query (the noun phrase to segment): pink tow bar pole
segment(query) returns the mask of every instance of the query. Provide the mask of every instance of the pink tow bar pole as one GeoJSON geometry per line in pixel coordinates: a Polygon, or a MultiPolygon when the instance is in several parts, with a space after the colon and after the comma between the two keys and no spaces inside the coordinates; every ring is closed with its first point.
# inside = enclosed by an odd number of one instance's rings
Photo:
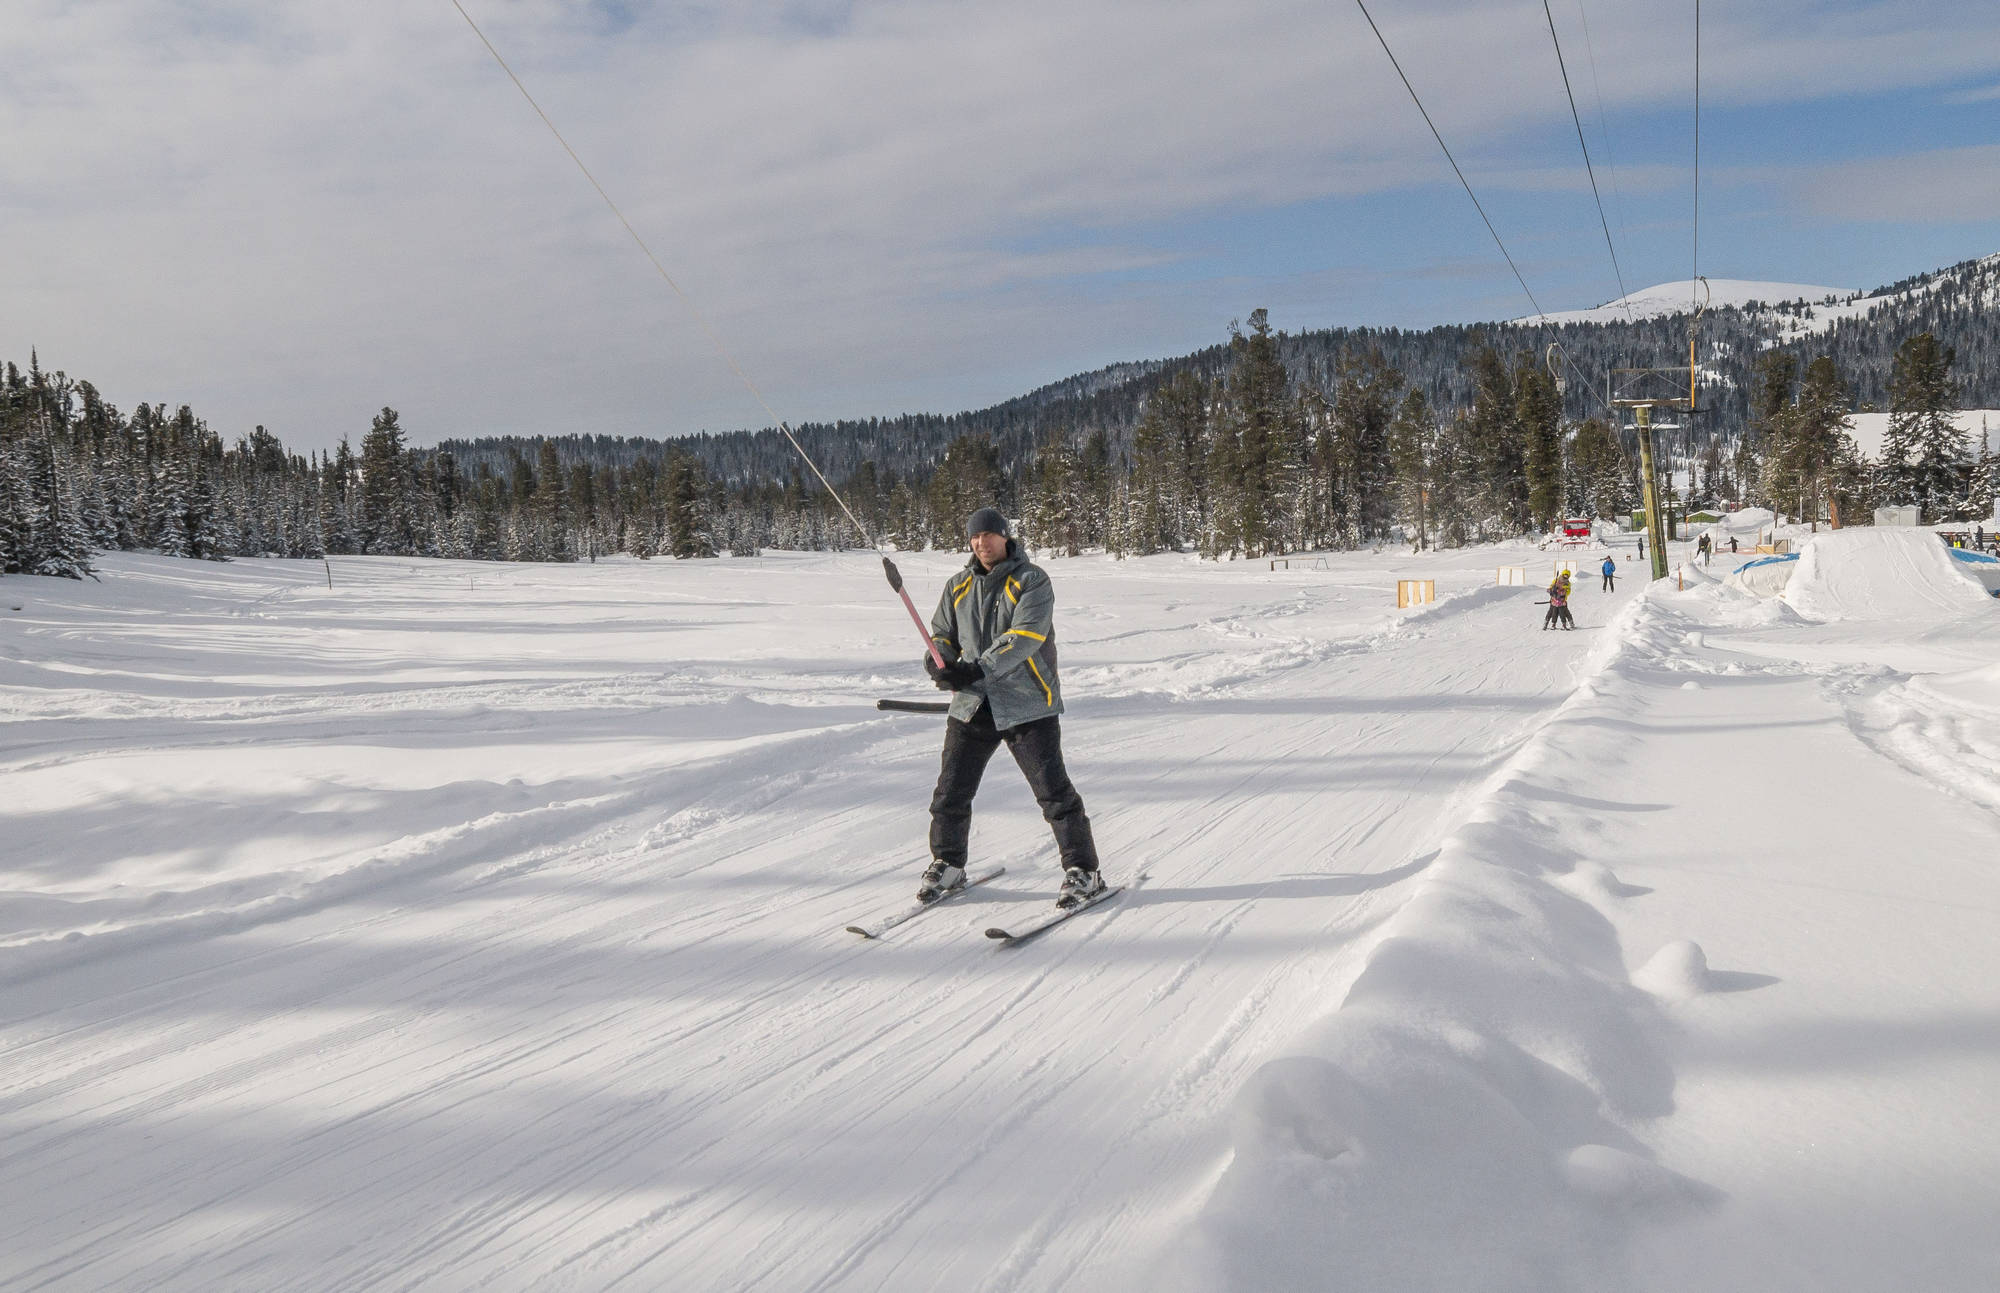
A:
{"type": "Polygon", "coordinates": [[[941,669],[945,667],[945,662],[905,587],[898,569],[888,556],[883,555],[883,564],[888,582],[899,595],[912,621],[925,641],[926,649],[933,662],[941,669]]]}

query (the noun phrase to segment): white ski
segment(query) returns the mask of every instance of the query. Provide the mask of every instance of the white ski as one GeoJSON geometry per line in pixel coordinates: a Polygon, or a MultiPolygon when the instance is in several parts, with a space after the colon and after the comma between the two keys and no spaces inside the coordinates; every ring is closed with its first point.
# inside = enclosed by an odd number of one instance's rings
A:
{"type": "Polygon", "coordinates": [[[1056,908],[1050,914],[1030,925],[1012,930],[989,928],[984,932],[988,938],[999,940],[1006,946],[1017,945],[1040,934],[1072,917],[1090,909],[1123,892],[1126,886],[1120,885],[1108,889],[1071,908],[1056,908]]]}
{"type": "Polygon", "coordinates": [[[883,918],[872,926],[857,924],[846,926],[847,931],[868,939],[876,939],[887,931],[919,915],[948,903],[975,887],[986,883],[1005,873],[1003,865],[970,877],[959,887],[927,903],[916,902],[883,918]]]}

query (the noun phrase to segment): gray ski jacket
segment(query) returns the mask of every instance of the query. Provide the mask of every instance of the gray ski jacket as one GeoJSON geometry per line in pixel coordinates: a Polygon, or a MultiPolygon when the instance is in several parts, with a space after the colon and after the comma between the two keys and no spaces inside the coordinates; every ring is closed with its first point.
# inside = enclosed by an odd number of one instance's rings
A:
{"type": "Polygon", "coordinates": [[[985,676],[953,697],[950,716],[970,722],[983,702],[990,705],[994,725],[1001,731],[1063,712],[1057,664],[1053,590],[1047,574],[1029,561],[1016,542],[1010,539],[1006,557],[990,571],[982,571],[975,558],[948,581],[931,622],[932,635],[946,661],[977,660],[985,676]]]}

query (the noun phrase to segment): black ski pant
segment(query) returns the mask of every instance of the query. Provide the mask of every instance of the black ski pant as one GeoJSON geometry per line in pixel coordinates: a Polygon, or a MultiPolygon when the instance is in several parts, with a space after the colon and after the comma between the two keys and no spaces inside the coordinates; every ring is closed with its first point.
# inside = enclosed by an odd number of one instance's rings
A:
{"type": "Polygon", "coordinates": [[[1602,591],[1614,591],[1614,575],[1606,573],[1603,577],[1602,591]]]}
{"type": "Polygon", "coordinates": [[[1000,731],[994,725],[989,707],[983,706],[970,722],[948,718],[940,774],[931,804],[930,850],[932,857],[962,867],[966,865],[973,800],[987,764],[1001,744],[1006,744],[1027,780],[1054,835],[1064,868],[1098,869],[1098,861],[1090,825],[1082,800],[1067,774],[1061,751],[1059,718],[1053,716],[1000,731]]]}

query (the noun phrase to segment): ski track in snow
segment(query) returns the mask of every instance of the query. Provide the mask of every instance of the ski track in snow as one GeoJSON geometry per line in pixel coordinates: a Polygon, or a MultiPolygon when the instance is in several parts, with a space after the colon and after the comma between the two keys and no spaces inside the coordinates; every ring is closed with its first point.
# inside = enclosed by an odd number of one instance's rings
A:
{"type": "MultiPolygon", "coordinates": [[[[1344,556],[1317,573],[1155,559],[1053,561],[1066,683],[1065,750],[1112,873],[1146,880],[1022,949],[997,949],[978,932],[1055,887],[1047,830],[1007,759],[995,759],[975,817],[974,859],[1008,868],[991,886],[868,943],[841,927],[902,897],[917,875],[938,741],[936,721],[873,713],[873,696],[921,686],[909,634],[864,556],[545,568],[343,559],[330,594],[314,568],[109,557],[103,588],[31,585],[35,605],[0,624],[1,773],[23,792],[0,816],[30,847],[0,877],[0,1284],[14,1288],[1270,1289],[1319,1287],[1523,1289],[1821,1287],[1762,1260],[1766,1234],[1870,1272],[1866,1215],[1788,1211],[1755,1165],[1714,1151],[1786,1129],[1684,1080],[1732,1038],[1798,967],[1737,968],[1726,912],[1687,897],[1688,880],[1727,868],[1738,904],[1770,930],[1791,906],[1816,908],[1813,938],[1837,936],[1841,900],[1937,912],[1947,892],[1920,876],[1823,875],[1829,841],[1810,842],[1795,873],[1657,849],[1639,828],[1670,807],[1782,855],[1755,812],[1661,774],[1756,719],[1754,767],[1839,739],[1827,766],[1894,769],[1896,802],[1936,818],[1925,839],[1978,857],[1999,804],[2000,685],[1983,628],[1886,637],[1861,618],[1870,569],[1824,560],[1813,624],[1696,574],[1687,593],[1578,592],[1579,632],[1541,634],[1531,588],[1492,586],[1493,566],[1548,558],[1522,551],[1344,556]],[[1439,603],[1393,612],[1394,578],[1437,574],[1439,603]],[[1971,821],[1936,813],[1937,786],[1962,798],[1971,821]]],[[[1926,1288],[1960,1290],[1947,1241],[1983,1197],[1939,1177],[1926,1288]]],[[[1939,1132],[1976,1174],[2000,1149],[1948,1118],[1939,1132]]],[[[1873,1009],[1909,1015],[1900,966],[1884,957],[1873,1009]]],[[[917,553],[899,560],[919,591],[959,563],[917,553]]],[[[1977,994],[1978,963],[1925,989],[1977,994]]],[[[1848,1078],[1802,1097],[1843,1109],[1848,1078]]],[[[1947,1073],[1925,1107],[1954,1108],[1947,1073]]],[[[1890,584],[1929,568],[1889,562],[1890,584]]]]}
{"type": "MultiPolygon", "coordinates": [[[[1225,1145],[1206,1133],[1252,1063],[1351,970],[1449,815],[1564,692],[1584,636],[1496,655],[1477,644],[1532,619],[1479,561],[1430,609],[1386,611],[1394,563],[1362,576],[1056,563],[1071,705],[1068,752],[1113,871],[1154,877],[1027,948],[996,954],[976,929],[1052,885],[1044,826],[1002,759],[982,796],[974,848],[1010,868],[992,893],[860,944],[839,927],[912,881],[936,754],[936,726],[824,703],[909,685],[903,643],[857,562],[804,559],[736,568],[747,597],[678,596],[664,612],[628,590],[669,565],[508,575],[522,607],[603,581],[553,618],[571,642],[612,621],[742,608],[695,650],[717,661],[795,595],[819,602],[834,577],[838,627],[891,658],[775,675],[805,644],[773,646],[768,660],[635,671],[616,656],[640,631],[615,621],[611,652],[499,682],[523,660],[477,660],[515,611],[468,596],[437,609],[462,627],[413,652],[423,612],[466,574],[374,563],[409,590],[340,652],[294,662],[256,654],[262,630],[278,650],[340,621],[340,601],[275,562],[200,572],[201,606],[156,633],[81,595],[37,638],[0,638],[0,696],[28,722],[7,771],[56,775],[122,758],[167,782],[219,747],[315,749],[411,730],[448,762],[456,742],[623,741],[635,752],[569,772],[532,753],[478,796],[512,805],[489,823],[430,823],[305,872],[258,865],[211,888],[213,909],[173,910],[176,889],[70,938],[57,923],[0,954],[6,1011],[4,1280],[30,1287],[262,1283],[297,1287],[1057,1287],[1130,1269],[1196,1201],[1225,1145]],[[703,735],[680,752],[630,738],[679,713],[703,735]],[[53,1178],[92,1207],[54,1209],[18,1187],[53,1178]],[[51,638],[95,680],[48,685],[51,638]],[[732,709],[764,733],[730,740],[732,709]]],[[[135,559],[113,593],[171,603],[147,578],[176,564],[135,559]]]]}

